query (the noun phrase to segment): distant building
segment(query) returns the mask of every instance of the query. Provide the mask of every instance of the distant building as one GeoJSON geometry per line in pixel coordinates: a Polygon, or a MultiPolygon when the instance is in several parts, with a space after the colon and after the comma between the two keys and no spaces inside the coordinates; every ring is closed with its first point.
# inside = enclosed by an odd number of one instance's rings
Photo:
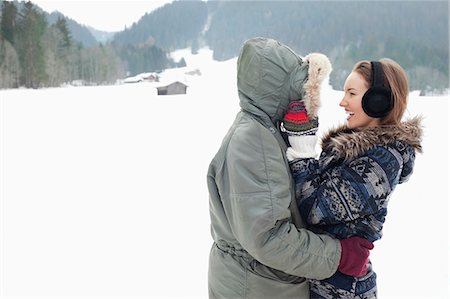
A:
{"type": "Polygon", "coordinates": [[[181,82],[177,81],[165,86],[157,87],[158,95],[167,95],[182,94],[186,94],[187,88],[189,86],[181,82]]]}
{"type": "Polygon", "coordinates": [[[128,77],[122,81],[125,83],[130,83],[149,82],[159,82],[159,77],[157,74],[153,73],[142,73],[132,77],[128,77]]]}
{"type": "Polygon", "coordinates": [[[143,80],[149,82],[159,82],[159,76],[155,74],[151,74],[143,76],[143,80]]]}

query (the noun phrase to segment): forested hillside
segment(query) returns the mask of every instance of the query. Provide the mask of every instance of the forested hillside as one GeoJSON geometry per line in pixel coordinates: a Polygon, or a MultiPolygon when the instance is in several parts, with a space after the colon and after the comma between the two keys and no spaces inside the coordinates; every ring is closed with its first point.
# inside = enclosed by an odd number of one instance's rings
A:
{"type": "Polygon", "coordinates": [[[449,10],[447,1],[211,1],[205,2],[201,1],[187,2],[181,1],[169,4],[143,17],[132,27],[116,35],[114,41],[118,43],[151,43],[168,50],[192,46],[195,52],[198,46],[208,45],[214,52],[215,60],[224,60],[237,56],[240,48],[245,40],[255,36],[263,36],[275,38],[285,43],[302,55],[312,52],[322,52],[328,55],[332,61],[334,68],[331,78],[332,86],[340,89],[346,76],[356,62],[362,59],[376,59],[388,57],[398,61],[407,71],[412,89],[443,89],[448,87],[449,49],[449,10]]]}
{"type": "Polygon", "coordinates": [[[53,25],[60,19],[65,19],[67,24],[68,29],[70,30],[71,36],[74,41],[83,45],[84,46],[93,46],[98,45],[98,42],[94,35],[91,32],[88,27],[80,25],[75,21],[71,19],[66,17],[62,14],[58,12],[53,12],[49,15],[45,14],[49,25],[53,25]]]}
{"type": "Polygon", "coordinates": [[[202,31],[206,24],[208,15],[206,2],[200,1],[177,1],[166,5],[156,10],[149,14],[145,14],[140,20],[131,27],[121,32],[117,33],[114,37],[114,43],[121,44],[155,44],[164,49],[171,51],[191,46],[195,47],[202,31]]]}
{"type": "Polygon", "coordinates": [[[51,86],[59,86],[64,83],[75,82],[79,84],[104,84],[111,83],[124,74],[123,64],[113,48],[109,45],[97,45],[85,48],[81,43],[74,40],[66,19],[59,15],[52,24],[48,22],[47,15],[30,2],[17,2],[1,1],[0,42],[0,88],[11,88],[22,87],[35,88],[51,86]]]}
{"type": "Polygon", "coordinates": [[[449,48],[449,5],[447,1],[295,1],[288,2],[277,1],[223,1],[209,3],[209,14],[214,16],[205,37],[208,45],[214,50],[214,57],[220,60],[236,56],[243,42],[253,36],[264,36],[273,37],[287,44],[303,55],[315,51],[323,52],[329,56],[334,66],[334,71],[331,76],[331,82],[335,88],[342,87],[344,78],[355,62],[364,59],[378,59],[386,56],[397,61],[407,70],[412,88],[419,89],[448,87],[449,48]]]}
{"type": "Polygon", "coordinates": [[[148,71],[160,70],[170,66],[175,66],[175,63],[167,57],[167,52],[179,49],[191,47],[194,52],[199,48],[199,42],[201,33],[206,23],[208,14],[205,2],[199,1],[177,1],[159,8],[150,14],[144,15],[140,20],[131,27],[123,31],[116,34],[113,39],[112,44],[123,61],[127,62],[127,70],[132,74],[148,71]]]}
{"type": "Polygon", "coordinates": [[[206,45],[212,49],[216,60],[225,60],[237,56],[244,41],[255,36],[273,37],[288,45],[303,56],[311,52],[322,52],[330,58],[334,70],[330,77],[333,88],[341,88],[346,76],[356,62],[362,59],[377,59],[388,57],[398,61],[406,70],[410,80],[411,89],[442,93],[449,86],[449,1],[198,1],[175,1],[146,14],[131,27],[117,33],[109,42],[110,34],[99,44],[93,40],[92,31],[61,15],[55,14],[45,17],[45,13],[30,3],[1,1],[0,62],[0,88],[23,86],[31,87],[54,86],[74,80],[99,84],[112,82],[126,74],[134,75],[141,72],[157,71],[178,65],[169,56],[170,51],[191,46],[193,52],[206,45]]]}

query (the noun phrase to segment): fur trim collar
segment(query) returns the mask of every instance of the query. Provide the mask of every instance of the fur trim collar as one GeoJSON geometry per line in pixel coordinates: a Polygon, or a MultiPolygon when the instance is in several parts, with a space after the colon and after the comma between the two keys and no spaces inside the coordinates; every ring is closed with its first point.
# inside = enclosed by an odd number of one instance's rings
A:
{"type": "Polygon", "coordinates": [[[421,123],[422,117],[416,117],[403,122],[399,125],[373,127],[365,130],[351,129],[343,126],[330,130],[322,139],[322,149],[329,152],[338,157],[347,160],[360,156],[365,152],[371,149],[376,145],[386,145],[395,143],[397,141],[402,141],[412,146],[417,152],[422,153],[421,141],[423,132],[421,123]]]}

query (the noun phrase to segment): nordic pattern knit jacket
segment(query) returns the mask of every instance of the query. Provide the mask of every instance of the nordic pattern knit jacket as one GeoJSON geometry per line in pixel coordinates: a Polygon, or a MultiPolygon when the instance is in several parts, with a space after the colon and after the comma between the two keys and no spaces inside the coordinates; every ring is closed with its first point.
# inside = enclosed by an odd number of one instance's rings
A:
{"type": "MultiPolygon", "coordinates": [[[[306,223],[308,228],[316,232],[326,233],[339,239],[357,236],[373,241],[380,239],[382,235],[382,228],[387,212],[388,199],[397,185],[407,181],[413,171],[415,156],[416,152],[421,152],[421,141],[422,131],[419,118],[415,118],[394,126],[386,126],[357,130],[342,127],[330,131],[322,140],[322,152],[319,159],[306,159],[294,160],[290,164],[294,179],[298,207],[303,219],[306,223]]],[[[322,298],[341,298],[322,284],[322,298]]],[[[370,284],[376,283],[373,275],[370,284]]]]}

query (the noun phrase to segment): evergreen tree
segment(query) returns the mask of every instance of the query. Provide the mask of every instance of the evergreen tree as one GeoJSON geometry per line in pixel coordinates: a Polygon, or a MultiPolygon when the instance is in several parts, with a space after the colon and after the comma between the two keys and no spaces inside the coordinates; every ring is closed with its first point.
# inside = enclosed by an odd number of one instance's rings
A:
{"type": "Polygon", "coordinates": [[[0,88],[14,88],[18,87],[19,81],[20,70],[20,66],[18,56],[14,48],[9,41],[0,39],[0,88]]]}
{"type": "Polygon", "coordinates": [[[187,65],[186,62],[184,58],[184,57],[177,63],[176,62],[176,66],[179,68],[188,66],[187,65]]]}
{"type": "Polygon", "coordinates": [[[48,85],[53,86],[58,86],[71,80],[71,76],[70,67],[72,66],[69,62],[69,56],[72,50],[70,46],[71,40],[67,41],[67,32],[64,31],[65,26],[61,28],[61,24],[55,23],[46,30],[44,42],[46,50],[46,69],[48,77],[48,85]]]}
{"type": "Polygon", "coordinates": [[[63,39],[61,44],[60,46],[65,49],[71,48],[70,47],[72,43],[72,39],[71,34],[68,28],[67,22],[65,18],[59,17],[56,23],[55,22],[55,27],[59,30],[62,35],[63,39]]]}
{"type": "Polygon", "coordinates": [[[8,43],[14,44],[14,36],[16,28],[17,9],[14,3],[15,2],[3,1],[2,0],[1,6],[2,10],[1,11],[1,36],[6,40],[10,42],[8,43]]]}
{"type": "Polygon", "coordinates": [[[47,25],[45,17],[43,14],[38,12],[31,2],[26,2],[18,23],[18,30],[19,34],[17,46],[22,69],[21,78],[21,83],[26,87],[37,88],[41,86],[45,86],[47,78],[45,49],[43,43],[43,38],[47,25]]]}

